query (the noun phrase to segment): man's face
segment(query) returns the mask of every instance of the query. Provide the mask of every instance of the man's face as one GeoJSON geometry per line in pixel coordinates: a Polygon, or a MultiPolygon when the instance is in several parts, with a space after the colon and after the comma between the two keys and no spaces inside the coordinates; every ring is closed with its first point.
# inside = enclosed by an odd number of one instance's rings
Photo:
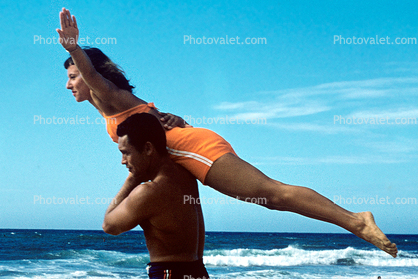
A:
{"type": "Polygon", "coordinates": [[[119,149],[122,154],[122,159],[121,163],[127,167],[134,177],[140,178],[142,182],[147,181],[147,174],[150,163],[149,156],[146,155],[146,151],[145,149],[140,153],[134,146],[129,143],[127,134],[123,137],[119,137],[118,144],[119,149]]]}

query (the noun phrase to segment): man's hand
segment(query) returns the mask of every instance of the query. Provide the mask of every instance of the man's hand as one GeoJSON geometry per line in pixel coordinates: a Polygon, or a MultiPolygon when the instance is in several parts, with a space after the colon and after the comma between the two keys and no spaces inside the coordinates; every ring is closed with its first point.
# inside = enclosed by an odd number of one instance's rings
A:
{"type": "Polygon", "coordinates": [[[74,15],[71,16],[70,11],[64,8],[63,9],[59,14],[60,18],[61,29],[55,29],[58,33],[60,38],[59,40],[63,47],[69,52],[74,51],[77,47],[77,43],[79,35],[79,28],[78,30],[76,19],[74,15]]]}
{"type": "Polygon", "coordinates": [[[158,112],[160,115],[161,116],[160,120],[163,124],[163,126],[166,130],[170,130],[173,128],[178,127],[183,128],[191,126],[187,124],[187,122],[180,117],[169,113],[158,112]]]}

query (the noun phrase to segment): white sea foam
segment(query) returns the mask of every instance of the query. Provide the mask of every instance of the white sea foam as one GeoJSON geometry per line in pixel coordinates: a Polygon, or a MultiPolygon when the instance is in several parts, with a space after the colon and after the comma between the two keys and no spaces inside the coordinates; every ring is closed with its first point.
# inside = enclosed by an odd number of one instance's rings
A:
{"type": "MultiPolygon", "coordinates": [[[[305,250],[291,246],[286,248],[266,250],[256,249],[230,249],[206,250],[204,257],[204,261],[212,278],[217,279],[280,278],[317,279],[332,278],[339,279],[356,277],[356,279],[377,278],[377,275],[385,275],[384,278],[408,279],[417,278],[412,275],[407,275],[402,272],[403,267],[418,267],[418,256],[412,253],[400,251],[399,258],[394,259],[380,251],[349,248],[338,250],[305,250]],[[341,265],[362,267],[367,269],[367,274],[350,273],[350,269],[344,269],[344,276],[336,272],[327,272],[340,269],[341,265]],[[382,271],[382,267],[395,267],[389,271],[382,271]],[[322,270],[325,274],[318,274],[318,269],[322,270]]],[[[149,259],[147,253],[135,254],[113,251],[84,249],[86,250],[71,250],[59,252],[50,259],[34,260],[22,262],[18,261],[12,266],[4,266],[4,270],[8,271],[10,276],[14,278],[47,278],[51,279],[60,278],[66,279],[79,278],[148,278],[144,268],[149,259]],[[30,271],[30,274],[21,272],[23,270],[30,271]]]]}
{"type": "Polygon", "coordinates": [[[204,263],[209,266],[233,266],[238,267],[261,266],[290,266],[313,265],[351,265],[374,266],[411,267],[418,266],[418,256],[410,253],[400,251],[397,258],[393,258],[382,251],[376,250],[371,251],[355,249],[350,247],[340,250],[304,250],[291,246],[286,247],[288,248],[267,250],[251,249],[212,250],[205,252],[204,259],[204,263]]]}

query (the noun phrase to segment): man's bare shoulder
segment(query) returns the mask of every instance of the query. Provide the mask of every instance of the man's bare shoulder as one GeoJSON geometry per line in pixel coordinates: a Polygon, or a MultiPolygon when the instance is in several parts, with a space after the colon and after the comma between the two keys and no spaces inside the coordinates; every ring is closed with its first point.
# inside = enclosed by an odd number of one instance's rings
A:
{"type": "Polygon", "coordinates": [[[165,192],[164,188],[162,184],[157,182],[150,181],[141,184],[134,188],[131,192],[127,198],[127,201],[131,208],[141,208],[142,211],[148,213],[146,215],[150,217],[156,214],[160,214],[162,209],[164,205],[165,196],[165,192]]]}
{"type": "Polygon", "coordinates": [[[140,184],[133,189],[129,195],[130,198],[137,199],[151,198],[151,197],[156,195],[159,194],[161,186],[160,183],[157,183],[152,181],[148,181],[140,184]]]}
{"type": "Polygon", "coordinates": [[[159,175],[155,180],[155,182],[159,184],[172,185],[177,185],[179,184],[187,186],[187,185],[192,186],[197,186],[196,178],[188,171],[183,167],[182,166],[170,161],[170,162],[163,167],[159,175]]]}

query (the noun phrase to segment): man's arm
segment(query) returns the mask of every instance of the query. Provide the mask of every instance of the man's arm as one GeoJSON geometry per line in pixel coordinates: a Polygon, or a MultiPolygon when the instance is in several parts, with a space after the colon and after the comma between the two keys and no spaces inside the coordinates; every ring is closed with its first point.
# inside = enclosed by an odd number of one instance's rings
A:
{"type": "Polygon", "coordinates": [[[153,182],[148,182],[144,184],[138,185],[135,183],[135,179],[130,175],[118,193],[113,200],[112,204],[110,204],[106,212],[102,228],[107,234],[117,235],[135,228],[138,224],[147,219],[151,216],[153,206],[150,204],[154,201],[151,197],[152,186],[153,182]]]}

